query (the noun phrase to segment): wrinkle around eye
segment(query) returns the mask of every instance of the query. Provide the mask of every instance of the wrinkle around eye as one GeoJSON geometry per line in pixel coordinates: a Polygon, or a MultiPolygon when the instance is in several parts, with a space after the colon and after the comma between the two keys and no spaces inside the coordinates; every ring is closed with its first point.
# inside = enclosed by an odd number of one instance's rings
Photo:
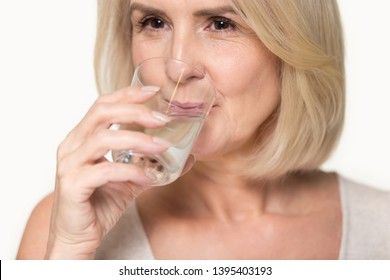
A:
{"type": "Polygon", "coordinates": [[[215,16],[210,19],[204,31],[208,31],[212,33],[217,36],[220,35],[220,36],[240,34],[240,30],[239,26],[235,22],[228,18],[215,16]]]}
{"type": "Polygon", "coordinates": [[[230,20],[222,18],[220,19],[214,19],[211,25],[216,31],[222,31],[220,32],[229,31],[235,31],[236,29],[236,24],[235,24],[230,20]],[[220,28],[221,27],[223,28],[220,28]]]}
{"type": "Polygon", "coordinates": [[[170,30],[170,24],[166,20],[161,17],[157,15],[145,15],[138,19],[133,19],[133,25],[135,28],[134,30],[138,33],[149,33],[154,34],[167,31],[170,30]]]}

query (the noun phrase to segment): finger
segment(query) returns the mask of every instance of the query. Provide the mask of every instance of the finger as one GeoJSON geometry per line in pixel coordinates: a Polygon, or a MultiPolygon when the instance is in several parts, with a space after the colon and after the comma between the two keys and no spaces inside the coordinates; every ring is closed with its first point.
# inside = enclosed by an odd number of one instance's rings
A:
{"type": "Polygon", "coordinates": [[[102,129],[109,128],[113,124],[130,124],[134,123],[139,124],[145,127],[156,127],[161,126],[165,124],[170,121],[170,118],[164,114],[153,110],[143,105],[137,104],[120,104],[104,103],[100,103],[92,109],[90,111],[86,116],[83,121],[83,125],[91,128],[90,131],[93,131],[97,129],[102,129]]]}
{"type": "MultiPolygon", "coordinates": [[[[58,154],[61,155],[63,151],[67,151],[69,146],[72,151],[80,142],[73,143],[73,145],[68,145],[76,139],[81,139],[76,137],[74,135],[79,135],[80,137],[84,137],[95,130],[96,128],[91,126],[89,127],[84,124],[87,122],[93,113],[99,112],[103,114],[106,112],[105,107],[108,102],[112,104],[121,102],[129,104],[132,103],[136,104],[143,103],[150,98],[155,95],[159,88],[155,86],[147,86],[143,87],[127,87],[119,90],[112,93],[103,95],[98,98],[84,117],[80,122],[68,135],[61,145],[61,149],[59,149],[58,154]]],[[[125,112],[128,114],[130,110],[125,112]]]]}
{"type": "Polygon", "coordinates": [[[131,86],[123,88],[111,93],[101,95],[96,102],[111,103],[116,103],[120,102],[133,103],[139,104],[144,102],[153,96],[158,92],[160,88],[156,86],[148,85],[150,86],[137,87],[131,86]]]}
{"type": "Polygon", "coordinates": [[[65,166],[80,166],[84,164],[90,164],[94,163],[112,150],[131,150],[146,154],[159,154],[163,152],[167,149],[172,146],[172,143],[160,138],[151,136],[140,132],[122,130],[116,131],[108,130],[104,130],[90,138],[72,152],[61,160],[61,164],[65,166]]]}
{"type": "Polygon", "coordinates": [[[88,200],[96,189],[109,183],[110,182],[131,182],[137,185],[146,185],[152,183],[156,178],[149,178],[143,169],[134,165],[130,165],[105,161],[98,164],[88,166],[75,172],[60,176],[58,180],[60,188],[61,195],[65,198],[71,199],[71,201],[82,203],[88,200]]]}
{"type": "Polygon", "coordinates": [[[136,104],[119,104],[101,103],[87,114],[87,115],[68,135],[62,144],[58,154],[58,158],[62,158],[73,151],[78,147],[89,137],[95,133],[100,133],[101,130],[109,128],[113,123],[118,123],[137,124],[149,128],[161,127],[171,120],[170,118],[158,112],[153,111],[145,106],[136,104]]]}

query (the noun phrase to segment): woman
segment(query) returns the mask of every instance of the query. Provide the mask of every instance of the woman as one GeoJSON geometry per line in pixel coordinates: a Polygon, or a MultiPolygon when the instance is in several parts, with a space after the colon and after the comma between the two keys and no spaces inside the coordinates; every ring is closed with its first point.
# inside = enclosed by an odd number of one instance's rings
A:
{"type": "Polygon", "coordinates": [[[96,50],[96,72],[100,93],[111,92],[100,96],[83,119],[69,134],[58,149],[58,162],[55,192],[40,203],[31,215],[19,251],[18,258],[79,259],[293,259],[390,258],[389,230],[390,194],[361,186],[332,173],[321,172],[318,168],[330,154],[340,136],[344,112],[344,70],[342,33],[336,1],[326,0],[269,1],[265,0],[207,0],[187,1],[155,0],[99,1],[99,23],[96,50]],[[147,189],[143,185],[153,180],[135,166],[109,162],[103,157],[109,150],[136,149],[142,152],[162,153],[170,144],[133,132],[113,132],[108,129],[112,123],[138,123],[146,127],[164,126],[169,120],[163,117],[157,118],[141,104],[155,94],[158,88],[128,88],[129,78],[135,65],[148,58],[161,56],[173,57],[195,64],[206,72],[217,89],[216,101],[189,159],[182,177],[168,186],[147,189]]]}

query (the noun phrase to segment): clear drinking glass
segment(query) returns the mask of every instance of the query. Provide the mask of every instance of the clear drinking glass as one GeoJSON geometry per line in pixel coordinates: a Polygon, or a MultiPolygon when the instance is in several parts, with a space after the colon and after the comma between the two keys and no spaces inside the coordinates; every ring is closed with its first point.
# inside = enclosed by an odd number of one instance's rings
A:
{"type": "Polygon", "coordinates": [[[135,70],[132,81],[132,86],[158,86],[160,89],[154,97],[144,104],[153,110],[168,115],[172,120],[162,128],[145,128],[138,125],[114,125],[115,129],[127,129],[135,131],[141,131],[152,136],[156,136],[165,139],[174,145],[161,154],[144,154],[131,150],[112,151],[113,161],[130,164],[134,164],[143,168],[146,173],[152,174],[158,179],[149,185],[152,186],[159,186],[169,184],[179,177],[204,122],[215,100],[215,90],[210,81],[202,71],[190,64],[177,60],[166,58],[151,58],[138,65],[135,70]]]}

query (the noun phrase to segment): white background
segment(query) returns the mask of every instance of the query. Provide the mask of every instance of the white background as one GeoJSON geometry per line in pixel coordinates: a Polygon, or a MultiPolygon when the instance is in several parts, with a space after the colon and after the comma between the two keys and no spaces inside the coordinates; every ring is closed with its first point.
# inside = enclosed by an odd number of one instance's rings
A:
{"type": "MultiPolygon", "coordinates": [[[[96,97],[96,91],[93,69],[93,52],[96,23],[96,0],[71,0],[63,1],[41,0],[24,0],[14,1],[0,0],[0,125],[1,131],[0,144],[2,149],[0,164],[0,259],[13,259],[16,255],[19,242],[26,222],[31,211],[41,198],[53,190],[56,163],[55,158],[57,145],[79,121],[96,97]]],[[[390,108],[390,71],[390,40],[389,36],[390,18],[388,14],[390,6],[387,0],[339,0],[345,31],[347,60],[347,109],[345,129],[340,143],[332,158],[324,165],[325,169],[338,171],[345,176],[378,188],[390,190],[389,160],[390,156],[390,108]]]]}

